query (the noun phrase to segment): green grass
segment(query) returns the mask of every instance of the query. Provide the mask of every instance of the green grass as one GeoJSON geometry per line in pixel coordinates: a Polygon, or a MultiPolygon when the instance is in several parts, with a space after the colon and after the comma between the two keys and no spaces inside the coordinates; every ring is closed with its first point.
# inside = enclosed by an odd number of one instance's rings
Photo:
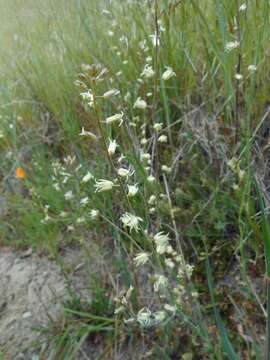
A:
{"type": "Polygon", "coordinates": [[[0,113],[1,200],[4,204],[3,219],[0,224],[0,244],[21,248],[31,246],[37,250],[52,253],[57,259],[60,248],[79,244],[89,260],[89,241],[97,258],[105,257],[106,269],[90,287],[99,307],[77,307],[78,293],[66,309],[64,326],[57,327],[57,336],[51,345],[54,358],[66,347],[74,356],[93,340],[92,333],[107,345],[104,357],[140,347],[143,354],[151,352],[153,359],[191,358],[232,359],[261,359],[265,352],[264,315],[267,299],[263,286],[264,254],[263,241],[268,238],[268,217],[267,196],[269,172],[267,162],[269,151],[268,109],[269,99],[269,3],[265,0],[247,3],[247,9],[241,10],[239,1],[147,1],[115,2],[81,0],[34,2],[30,0],[22,5],[18,2],[3,6],[0,41],[5,51],[1,61],[0,113]],[[138,231],[124,227],[120,217],[127,212],[140,217],[138,231]],[[171,248],[164,253],[158,247],[154,235],[161,231],[169,235],[171,248]],[[95,186],[97,179],[105,179],[115,182],[112,191],[97,193],[95,186]],[[124,115],[124,123],[107,125],[105,119],[122,111],[124,115]],[[79,94],[88,90],[93,93],[93,106],[89,107],[79,94]],[[153,68],[155,75],[147,80],[141,74],[147,64],[153,68]],[[138,96],[147,102],[147,109],[139,109],[133,106],[138,96]],[[127,185],[138,185],[138,193],[133,197],[127,196],[127,185]],[[116,153],[109,155],[107,148],[111,139],[117,141],[116,153]],[[132,168],[128,179],[118,174],[119,167],[132,168]],[[26,172],[25,180],[16,178],[15,171],[20,165],[26,172]],[[101,97],[105,92],[114,88],[121,94],[110,98],[101,97]],[[168,80],[161,78],[168,66],[176,74],[168,80]],[[99,81],[94,63],[107,69],[99,81]],[[96,135],[97,139],[79,135],[82,127],[96,135]],[[96,294],[108,287],[108,304],[96,294]],[[160,37],[159,47],[153,46],[151,37],[156,31],[160,37]],[[145,265],[135,266],[141,252],[146,260],[145,265]],[[261,190],[256,192],[253,177],[260,178],[261,190]],[[88,316],[100,316],[100,322],[88,322],[88,316]],[[89,170],[93,176],[88,182],[81,181],[89,170]],[[153,126],[162,122],[162,129],[157,133],[153,126]],[[157,141],[162,134],[168,136],[165,143],[157,141]],[[240,43],[233,49],[227,48],[233,42],[240,43]],[[150,174],[156,178],[154,182],[147,181],[150,174]],[[107,337],[102,332],[109,327],[110,331],[107,337]],[[162,310],[164,318],[155,320],[162,310]],[[107,315],[114,326],[106,324],[107,315]],[[92,210],[98,210],[98,216],[93,216],[92,210]],[[191,276],[190,265],[195,266],[191,276]],[[120,154],[126,157],[119,162],[120,154]]]}

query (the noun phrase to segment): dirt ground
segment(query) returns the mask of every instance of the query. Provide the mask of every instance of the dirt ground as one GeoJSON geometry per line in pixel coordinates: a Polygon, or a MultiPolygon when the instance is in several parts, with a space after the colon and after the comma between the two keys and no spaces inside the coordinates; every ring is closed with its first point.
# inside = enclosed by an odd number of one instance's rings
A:
{"type": "MultiPolygon", "coordinates": [[[[61,314],[61,301],[68,297],[67,293],[65,279],[59,266],[45,257],[40,257],[28,250],[23,253],[15,252],[9,249],[0,249],[0,359],[8,360],[31,359],[35,359],[35,353],[30,354],[28,349],[30,344],[39,337],[35,328],[45,326],[52,319],[57,319],[61,314]]],[[[76,286],[80,286],[81,280],[80,270],[76,273],[76,268],[81,268],[82,256],[77,252],[72,251],[70,254],[66,254],[64,259],[67,264],[75,270],[72,276],[77,277],[76,286]]]]}

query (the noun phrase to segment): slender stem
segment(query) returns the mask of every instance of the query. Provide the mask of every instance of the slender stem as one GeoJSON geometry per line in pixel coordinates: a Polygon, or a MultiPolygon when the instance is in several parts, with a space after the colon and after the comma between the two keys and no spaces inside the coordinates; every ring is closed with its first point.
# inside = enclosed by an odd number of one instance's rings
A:
{"type": "Polygon", "coordinates": [[[185,265],[184,255],[180,240],[180,236],[177,227],[174,214],[173,209],[172,203],[169,190],[168,183],[165,175],[163,175],[163,178],[165,186],[166,192],[168,199],[170,207],[170,212],[173,226],[177,244],[178,248],[179,251],[182,259],[183,265],[185,265]]]}
{"type": "Polygon", "coordinates": [[[270,315],[269,317],[270,311],[270,280],[267,276],[267,324],[266,329],[267,327],[266,333],[267,331],[267,335],[266,339],[267,339],[266,343],[266,347],[265,358],[266,360],[270,360],[270,315]]]}
{"type": "MultiPolygon", "coordinates": [[[[240,80],[236,78],[235,104],[235,116],[236,120],[235,141],[235,145],[237,145],[239,139],[240,127],[240,80]]],[[[236,17],[237,27],[237,39],[239,44],[239,49],[237,62],[236,71],[237,74],[240,74],[241,70],[242,55],[241,54],[241,38],[240,19],[240,15],[239,4],[238,0],[236,1],[237,5],[237,13],[236,17]]]]}
{"type": "Polygon", "coordinates": [[[93,106],[97,119],[98,126],[102,142],[103,147],[107,157],[109,163],[115,174],[120,185],[121,190],[124,198],[129,208],[132,210],[132,207],[129,200],[124,188],[124,186],[122,180],[117,171],[109,153],[106,141],[107,137],[102,126],[100,113],[97,102],[96,101],[96,97],[94,93],[93,96],[93,106]]]}
{"type": "MultiPolygon", "coordinates": [[[[155,20],[154,18],[155,24],[155,52],[154,71],[155,69],[154,84],[153,103],[152,114],[151,119],[152,117],[152,124],[154,124],[158,105],[157,103],[158,99],[157,94],[158,90],[159,68],[158,58],[159,52],[159,35],[158,14],[158,4],[157,0],[155,0],[155,20]]],[[[155,173],[157,170],[157,161],[154,160],[158,158],[157,136],[157,134],[155,131],[154,136],[154,141],[152,147],[152,155],[151,157],[152,169],[155,169],[155,173]]]]}

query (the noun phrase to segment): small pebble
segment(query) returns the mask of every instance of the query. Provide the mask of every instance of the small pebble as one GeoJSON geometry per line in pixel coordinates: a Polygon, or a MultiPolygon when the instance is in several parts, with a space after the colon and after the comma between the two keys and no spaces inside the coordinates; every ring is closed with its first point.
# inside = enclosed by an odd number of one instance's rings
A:
{"type": "Polygon", "coordinates": [[[31,311],[30,313],[29,311],[24,313],[23,313],[22,317],[25,319],[32,317],[31,311]]]}

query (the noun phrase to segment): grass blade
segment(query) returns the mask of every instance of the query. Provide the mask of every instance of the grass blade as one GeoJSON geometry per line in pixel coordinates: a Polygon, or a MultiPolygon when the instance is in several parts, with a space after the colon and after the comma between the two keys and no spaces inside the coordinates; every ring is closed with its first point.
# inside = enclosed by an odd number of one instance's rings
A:
{"type": "Polygon", "coordinates": [[[267,338],[265,354],[265,359],[270,360],[270,315],[269,317],[270,309],[270,228],[265,209],[265,206],[262,192],[256,179],[254,182],[255,186],[258,196],[261,213],[261,225],[262,237],[264,242],[265,256],[266,269],[267,291],[267,321],[266,328],[267,338]]]}
{"type": "Polygon", "coordinates": [[[207,256],[206,260],[207,280],[211,298],[212,305],[214,310],[215,317],[218,328],[220,332],[223,348],[224,351],[228,358],[232,360],[239,360],[239,359],[234,349],[228,336],[228,334],[225,326],[223,322],[218,309],[216,305],[214,293],[214,287],[212,273],[209,259],[207,249],[206,251],[207,256]]]}

